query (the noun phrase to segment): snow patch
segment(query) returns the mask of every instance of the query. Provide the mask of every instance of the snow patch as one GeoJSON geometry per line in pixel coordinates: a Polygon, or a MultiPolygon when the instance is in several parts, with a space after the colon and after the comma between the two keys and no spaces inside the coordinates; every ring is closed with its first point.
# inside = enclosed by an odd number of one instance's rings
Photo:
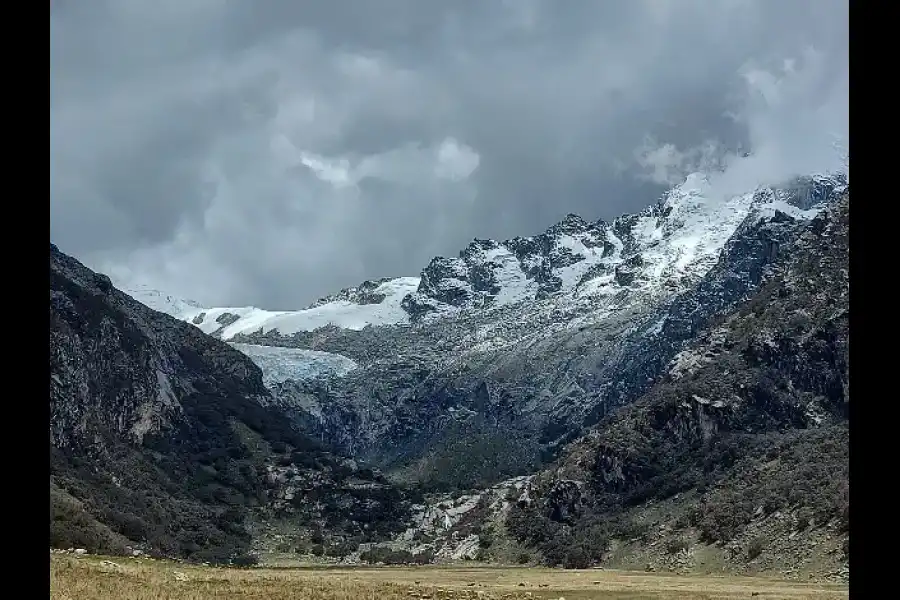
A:
{"type": "Polygon", "coordinates": [[[139,284],[130,286],[121,286],[114,282],[117,287],[137,301],[154,310],[180,318],[201,308],[200,304],[192,300],[176,297],[148,286],[139,284]]]}
{"type": "Polygon", "coordinates": [[[556,242],[556,247],[568,250],[573,255],[581,257],[579,261],[569,266],[557,268],[554,272],[562,281],[561,291],[568,292],[575,289],[581,279],[590,268],[602,261],[602,247],[589,247],[585,245],[582,238],[578,238],[571,235],[562,235],[556,242]]]}
{"type": "Polygon", "coordinates": [[[500,291],[495,298],[494,305],[497,306],[516,303],[534,297],[538,287],[534,281],[529,279],[523,271],[516,256],[505,246],[501,246],[486,253],[486,259],[496,265],[493,271],[496,283],[500,287],[500,291]]]}
{"type": "Polygon", "coordinates": [[[353,330],[360,330],[370,325],[377,326],[409,323],[409,317],[400,304],[406,295],[417,290],[420,279],[415,277],[404,277],[387,281],[378,286],[373,292],[385,295],[383,302],[375,304],[358,304],[344,300],[337,300],[298,311],[269,311],[253,307],[203,309],[198,307],[179,317],[186,321],[192,322],[206,333],[213,333],[221,329],[220,337],[224,340],[230,340],[239,334],[266,333],[274,331],[282,335],[289,335],[302,331],[310,331],[330,325],[353,330]],[[224,327],[216,319],[230,313],[238,317],[236,321],[224,327]]]}

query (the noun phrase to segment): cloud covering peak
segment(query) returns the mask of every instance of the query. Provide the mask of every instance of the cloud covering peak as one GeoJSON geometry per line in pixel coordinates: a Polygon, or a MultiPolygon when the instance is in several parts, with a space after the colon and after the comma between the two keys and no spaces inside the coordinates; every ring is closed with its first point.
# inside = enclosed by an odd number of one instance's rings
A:
{"type": "Polygon", "coordinates": [[[51,6],[51,236],[60,248],[121,279],[140,282],[211,305],[253,305],[289,310],[364,279],[415,274],[435,254],[453,254],[473,238],[503,238],[538,232],[568,213],[608,218],[643,207],[690,170],[714,169],[713,188],[726,196],[774,178],[841,166],[836,144],[849,143],[848,1],[844,0],[727,0],[515,1],[349,0],[329,4],[271,0],[263,5],[241,0],[60,0],[51,6]]]}

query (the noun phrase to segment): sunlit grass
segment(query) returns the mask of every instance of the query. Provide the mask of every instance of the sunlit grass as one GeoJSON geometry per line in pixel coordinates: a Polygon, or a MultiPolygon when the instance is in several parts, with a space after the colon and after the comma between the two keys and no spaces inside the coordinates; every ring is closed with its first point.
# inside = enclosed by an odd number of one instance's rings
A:
{"type": "Polygon", "coordinates": [[[847,586],[786,582],[763,578],[674,575],[597,570],[575,571],[528,568],[434,566],[414,567],[336,567],[228,569],[179,564],[175,562],[86,556],[50,555],[51,600],[163,599],[196,600],[205,598],[275,600],[347,600],[419,598],[426,599],[481,598],[486,599],[583,599],[587,598],[709,600],[745,598],[796,600],[848,597],[847,586]]]}

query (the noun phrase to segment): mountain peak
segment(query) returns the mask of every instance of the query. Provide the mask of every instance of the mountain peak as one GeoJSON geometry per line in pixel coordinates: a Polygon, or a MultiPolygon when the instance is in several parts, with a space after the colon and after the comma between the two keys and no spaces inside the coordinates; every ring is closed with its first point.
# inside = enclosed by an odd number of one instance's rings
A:
{"type": "Polygon", "coordinates": [[[580,233],[585,231],[590,228],[590,224],[578,214],[572,213],[568,213],[564,218],[549,228],[548,227],[547,234],[554,235],[580,233]]]}

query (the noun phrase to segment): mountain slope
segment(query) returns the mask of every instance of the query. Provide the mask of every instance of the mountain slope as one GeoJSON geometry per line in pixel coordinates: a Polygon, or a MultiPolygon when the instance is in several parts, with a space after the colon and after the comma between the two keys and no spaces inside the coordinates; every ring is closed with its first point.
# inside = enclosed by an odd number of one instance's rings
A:
{"type": "Polygon", "coordinates": [[[711,321],[754,293],[769,265],[810,219],[847,186],[841,178],[805,178],[782,187],[758,190],[723,203],[706,199],[702,180],[694,177],[668,194],[661,203],[638,214],[592,225],[572,216],[539,236],[502,242],[477,241],[461,253],[459,260],[435,259],[423,273],[419,290],[403,299],[404,307],[420,307],[411,313],[412,324],[375,327],[354,331],[335,327],[284,335],[274,331],[234,337],[243,342],[315,349],[348,356],[361,366],[343,376],[325,381],[282,382],[275,390],[278,401],[317,436],[330,440],[345,451],[395,471],[400,476],[443,489],[489,485],[505,477],[526,474],[613,409],[634,400],[650,386],[674,355],[711,321]],[[543,264],[531,279],[516,279],[504,248],[519,249],[518,264],[543,264]],[[512,289],[523,291],[516,301],[511,301],[512,289]]]}
{"type": "Polygon", "coordinates": [[[107,277],[93,272],[50,245],[50,440],[51,547],[81,546],[93,551],[122,552],[128,546],[200,560],[235,560],[246,553],[252,540],[247,525],[276,518],[290,520],[298,530],[326,526],[332,538],[377,537],[390,531],[407,508],[401,493],[370,472],[362,472],[291,427],[290,420],[275,406],[259,369],[248,357],[193,326],[153,310],[115,289],[107,277]],[[324,495],[326,502],[309,501],[324,495]]]}
{"type": "Polygon", "coordinates": [[[848,186],[841,176],[810,176],[722,201],[714,199],[704,176],[694,175],[666,194],[660,203],[637,214],[590,223],[572,214],[540,235],[503,241],[476,240],[454,258],[435,257],[418,278],[381,280],[345,290],[301,311],[274,314],[254,309],[209,309],[191,319],[206,331],[237,343],[328,352],[355,362],[356,369],[308,369],[296,363],[297,378],[281,377],[271,383],[277,401],[305,430],[353,456],[391,470],[397,477],[440,489],[486,486],[506,477],[527,474],[614,409],[641,396],[664,371],[669,361],[714,319],[725,314],[756,291],[768,269],[807,222],[848,186]],[[321,328],[325,314],[387,315],[391,318],[339,320],[321,328]]]}
{"type": "Polygon", "coordinates": [[[539,549],[546,562],[582,566],[602,559],[631,567],[649,563],[672,568],[783,570],[790,572],[846,572],[849,498],[848,426],[849,410],[849,191],[808,224],[777,261],[754,296],[711,327],[672,361],[666,374],[641,399],[600,421],[585,438],[571,445],[557,464],[537,477],[508,518],[507,528],[518,541],[539,549]]]}

